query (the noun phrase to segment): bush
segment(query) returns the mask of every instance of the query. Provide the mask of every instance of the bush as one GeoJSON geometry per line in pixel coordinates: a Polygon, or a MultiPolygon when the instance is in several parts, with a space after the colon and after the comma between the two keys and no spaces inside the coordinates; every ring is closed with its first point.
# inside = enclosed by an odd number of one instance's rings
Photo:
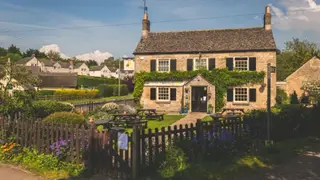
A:
{"type": "Polygon", "coordinates": [[[160,164],[158,171],[162,178],[171,178],[173,177],[178,173],[184,170],[188,167],[187,159],[185,154],[183,150],[177,146],[171,145],[163,155],[163,160],[160,164]]]}
{"type": "Polygon", "coordinates": [[[120,112],[124,112],[124,111],[128,114],[135,114],[137,111],[135,108],[129,105],[120,104],[119,106],[120,112]]]}
{"type": "Polygon", "coordinates": [[[295,90],[292,95],[291,93],[290,100],[290,104],[299,104],[298,96],[297,95],[295,90]]]}
{"type": "MultiPolygon", "coordinates": [[[[120,85],[114,84],[110,85],[104,84],[102,84],[97,87],[97,88],[99,91],[99,97],[105,97],[118,96],[119,86],[120,85]]],[[[120,87],[120,95],[123,96],[128,95],[129,93],[127,85],[123,84],[121,84],[120,87]]]]}
{"type": "Polygon", "coordinates": [[[59,102],[57,101],[42,100],[40,101],[35,101],[33,104],[33,109],[34,113],[37,118],[44,118],[53,113],[58,112],[64,112],[68,111],[69,112],[73,110],[73,106],[71,104],[59,102]]]}
{"type": "Polygon", "coordinates": [[[78,176],[84,169],[83,165],[73,163],[69,163],[61,161],[56,157],[52,155],[48,155],[40,154],[37,150],[25,148],[23,148],[19,145],[14,143],[7,143],[0,147],[0,159],[2,162],[14,164],[36,173],[49,179],[62,179],[67,178],[71,176],[78,176]]]}
{"type": "MultiPolygon", "coordinates": [[[[78,76],[77,81],[77,86],[80,87],[91,88],[95,88],[101,84],[116,84],[118,83],[118,79],[112,78],[95,77],[85,76],[78,76]]],[[[123,81],[120,82],[123,83],[123,81]]]]}
{"type": "Polygon", "coordinates": [[[283,90],[279,88],[277,88],[276,93],[277,93],[276,100],[277,105],[286,104],[288,104],[288,97],[287,93],[283,90]]]}
{"type": "Polygon", "coordinates": [[[86,122],[84,116],[75,113],[65,112],[57,112],[50,115],[43,120],[44,122],[58,124],[85,124],[86,122]]]}
{"type": "Polygon", "coordinates": [[[98,90],[92,90],[76,89],[63,89],[59,90],[56,90],[54,93],[54,95],[61,96],[70,96],[76,98],[86,98],[90,99],[95,98],[98,96],[98,90]]]}
{"type": "Polygon", "coordinates": [[[108,113],[119,113],[120,109],[118,108],[120,108],[118,104],[111,102],[112,103],[107,103],[104,105],[103,105],[101,110],[108,113]]]}
{"type": "Polygon", "coordinates": [[[37,95],[43,95],[41,96],[50,95],[54,95],[55,90],[39,90],[38,92],[37,90],[37,95]]]}

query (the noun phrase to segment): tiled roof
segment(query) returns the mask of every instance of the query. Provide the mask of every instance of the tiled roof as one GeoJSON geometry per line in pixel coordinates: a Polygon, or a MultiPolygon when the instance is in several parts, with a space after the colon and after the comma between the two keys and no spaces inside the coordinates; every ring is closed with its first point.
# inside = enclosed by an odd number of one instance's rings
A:
{"type": "Polygon", "coordinates": [[[168,32],[150,32],[147,38],[141,38],[141,39],[134,52],[134,54],[162,53],[188,53],[211,52],[222,52],[245,51],[255,51],[272,50],[276,50],[276,46],[273,35],[272,30],[266,30],[262,27],[257,27],[255,28],[249,28],[227,29],[205,30],[186,31],[168,32]]]}
{"type": "Polygon", "coordinates": [[[85,63],[75,63],[74,65],[74,69],[80,68],[79,67],[83,64],[85,63]]]}
{"type": "Polygon", "coordinates": [[[22,59],[21,59],[16,62],[16,64],[25,64],[29,61],[35,57],[26,57],[22,59]]]}
{"type": "Polygon", "coordinates": [[[69,68],[70,64],[67,62],[58,62],[61,66],[63,68],[69,68]]]}
{"type": "Polygon", "coordinates": [[[55,62],[50,60],[45,59],[41,60],[40,61],[44,63],[45,66],[50,67],[54,67],[52,66],[56,63],[55,62]]]}
{"type": "Polygon", "coordinates": [[[40,72],[39,77],[41,80],[39,87],[44,88],[75,88],[77,85],[77,74],[75,73],[41,73],[40,72]]]}

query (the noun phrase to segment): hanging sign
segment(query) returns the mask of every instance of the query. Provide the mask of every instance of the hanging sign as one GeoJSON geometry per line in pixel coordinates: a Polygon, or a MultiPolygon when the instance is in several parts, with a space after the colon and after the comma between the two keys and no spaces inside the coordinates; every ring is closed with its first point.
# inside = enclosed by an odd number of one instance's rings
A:
{"type": "Polygon", "coordinates": [[[128,150],[128,135],[125,133],[120,133],[119,131],[118,136],[118,149],[128,150]]]}

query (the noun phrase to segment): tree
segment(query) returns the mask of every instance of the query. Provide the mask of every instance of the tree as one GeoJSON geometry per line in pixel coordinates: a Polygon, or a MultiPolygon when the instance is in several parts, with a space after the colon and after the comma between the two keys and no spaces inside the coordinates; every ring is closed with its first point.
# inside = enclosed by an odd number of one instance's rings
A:
{"type": "Polygon", "coordinates": [[[61,57],[59,52],[55,52],[51,50],[47,53],[47,57],[51,58],[56,61],[61,60],[61,57]]]}
{"type": "Polygon", "coordinates": [[[34,54],[36,54],[34,55],[38,58],[46,58],[46,57],[45,53],[40,52],[39,50],[33,49],[27,49],[29,50],[25,50],[27,51],[23,53],[23,57],[31,57],[33,53],[34,54]]]}
{"type": "Polygon", "coordinates": [[[31,112],[32,102],[34,99],[34,91],[30,91],[20,92],[18,91],[12,94],[8,93],[12,88],[16,86],[29,87],[33,87],[38,86],[40,81],[38,77],[34,75],[23,66],[18,66],[13,63],[8,63],[3,67],[1,68],[0,73],[0,79],[3,81],[0,81],[0,99],[2,104],[0,107],[0,113],[7,116],[11,116],[18,110],[31,112]]]}
{"type": "Polygon", "coordinates": [[[12,44],[8,49],[8,51],[7,49],[8,53],[17,54],[22,55],[22,54],[19,48],[12,44]]]}
{"type": "Polygon", "coordinates": [[[304,81],[302,87],[300,88],[304,91],[308,93],[307,94],[311,97],[311,101],[314,103],[319,102],[320,98],[320,81],[318,80],[313,80],[309,81],[304,81]]]}
{"type": "Polygon", "coordinates": [[[94,60],[90,60],[86,62],[87,66],[90,67],[94,66],[98,66],[98,63],[94,60]]]}
{"type": "Polygon", "coordinates": [[[0,47],[0,58],[2,56],[6,56],[7,54],[7,50],[4,48],[0,47]]]}
{"type": "Polygon", "coordinates": [[[12,62],[14,62],[23,58],[20,54],[8,53],[7,55],[7,59],[10,58],[12,62]]]}
{"type": "Polygon", "coordinates": [[[310,42],[306,40],[301,40],[297,38],[294,38],[290,41],[288,41],[284,44],[286,45],[285,49],[281,52],[277,52],[277,79],[279,80],[283,80],[292,73],[313,57],[316,56],[320,57],[320,50],[317,44],[310,42]]]}

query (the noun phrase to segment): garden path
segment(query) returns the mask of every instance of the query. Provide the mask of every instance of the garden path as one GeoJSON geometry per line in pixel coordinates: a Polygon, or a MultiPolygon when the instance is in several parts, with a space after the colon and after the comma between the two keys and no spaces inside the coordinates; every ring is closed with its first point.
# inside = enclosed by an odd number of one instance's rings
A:
{"type": "Polygon", "coordinates": [[[188,115],[172,124],[171,127],[174,127],[175,125],[180,126],[178,125],[182,124],[184,128],[185,125],[186,124],[191,125],[189,124],[193,123],[194,127],[197,121],[197,119],[202,119],[206,116],[208,115],[206,113],[198,112],[191,112],[193,113],[189,113],[188,115]]]}
{"type": "Polygon", "coordinates": [[[5,165],[0,164],[0,179],[11,180],[42,180],[43,178],[38,177],[22,170],[18,168],[12,167],[5,165]]]}
{"type": "Polygon", "coordinates": [[[276,166],[270,169],[266,169],[256,173],[251,174],[249,177],[238,177],[233,179],[238,180],[291,180],[320,180],[320,153],[310,152],[307,153],[293,159],[281,165],[276,166]]]}

